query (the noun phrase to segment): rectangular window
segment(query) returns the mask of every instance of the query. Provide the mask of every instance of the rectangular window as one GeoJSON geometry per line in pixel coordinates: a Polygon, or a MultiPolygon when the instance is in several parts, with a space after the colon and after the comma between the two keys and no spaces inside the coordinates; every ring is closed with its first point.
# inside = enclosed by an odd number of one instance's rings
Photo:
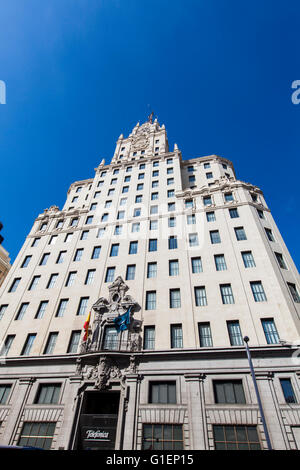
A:
{"type": "Polygon", "coordinates": [[[170,198],[174,197],[175,195],[175,191],[173,188],[172,190],[168,190],[167,193],[167,197],[170,198]]]}
{"type": "Polygon", "coordinates": [[[7,310],[8,306],[8,304],[3,304],[5,305],[1,305],[0,308],[0,319],[1,321],[3,317],[6,310],[7,310]]]}
{"type": "Polygon", "coordinates": [[[65,256],[67,252],[65,251],[60,251],[56,261],[56,264],[60,264],[63,263],[63,262],[65,258],[65,256]]]}
{"type": "Polygon", "coordinates": [[[229,210],[230,218],[239,218],[239,216],[238,209],[236,208],[232,208],[230,209],[229,210]]]}
{"type": "Polygon", "coordinates": [[[97,203],[92,203],[90,207],[90,211],[95,211],[97,207],[97,203]]]}
{"type": "Polygon", "coordinates": [[[50,332],[48,338],[43,354],[53,354],[55,347],[58,335],[58,332],[50,332]]]}
{"type": "Polygon", "coordinates": [[[211,196],[204,196],[203,198],[203,202],[204,206],[207,206],[212,204],[212,200],[211,196]]]}
{"type": "Polygon", "coordinates": [[[291,283],[287,283],[288,286],[291,294],[293,298],[294,302],[299,303],[300,301],[300,297],[295,284],[291,283]]]}
{"type": "Polygon", "coordinates": [[[15,335],[8,335],[5,340],[4,344],[1,349],[0,356],[6,356],[8,353],[15,338],[15,335]]]}
{"type": "Polygon", "coordinates": [[[172,203],[168,203],[168,209],[169,213],[171,211],[175,211],[175,202],[170,202],[172,203]]]}
{"type": "Polygon", "coordinates": [[[129,254],[137,254],[138,248],[138,242],[136,241],[131,241],[129,245],[129,254]]]}
{"type": "Polygon", "coordinates": [[[43,254],[43,255],[39,264],[41,266],[46,265],[47,262],[49,258],[50,254],[51,253],[47,253],[43,254]]]}
{"type": "Polygon", "coordinates": [[[260,450],[261,448],[256,426],[246,425],[213,425],[213,431],[215,447],[215,450],[260,450]]]}
{"type": "Polygon", "coordinates": [[[261,281],[252,281],[254,282],[250,282],[250,284],[253,295],[255,301],[258,302],[266,301],[267,299],[262,285],[261,281]]]}
{"type": "Polygon", "coordinates": [[[26,256],[21,266],[21,268],[26,268],[29,264],[30,261],[32,257],[33,256],[29,255],[27,256],[26,256]]]}
{"type": "Polygon", "coordinates": [[[148,251],[150,252],[157,251],[157,239],[149,239],[148,246],[148,251]]]}
{"type": "Polygon", "coordinates": [[[151,349],[155,349],[155,326],[145,326],[144,329],[144,343],[143,348],[146,350],[151,349]]]}
{"type": "Polygon", "coordinates": [[[61,299],[55,316],[58,317],[63,317],[68,303],[68,299],[61,299]]]}
{"type": "MultiPolygon", "coordinates": [[[[286,403],[297,403],[296,397],[292,386],[291,380],[288,378],[283,378],[279,380],[282,388],[283,393],[286,403]]],[[[1,393],[1,388],[0,390],[0,395],[1,393]]],[[[1,400],[0,402],[1,404],[1,400]]]]}
{"type": "Polygon", "coordinates": [[[204,163],[204,169],[206,169],[210,168],[210,163],[204,163]]]}
{"type": "Polygon", "coordinates": [[[198,234],[196,233],[192,233],[194,234],[189,234],[189,245],[190,247],[194,247],[199,246],[198,234]]]}
{"type": "Polygon", "coordinates": [[[256,266],[256,265],[251,251],[246,251],[241,253],[245,268],[257,267],[256,266]]]}
{"type": "Polygon", "coordinates": [[[168,227],[175,227],[176,225],[176,218],[174,217],[169,217],[168,220],[168,227]]]}
{"type": "Polygon", "coordinates": [[[81,334],[81,330],[77,331],[73,331],[71,334],[70,341],[68,346],[67,353],[77,353],[78,348],[80,340],[81,334]]]}
{"type": "Polygon", "coordinates": [[[283,255],[280,253],[275,252],[275,255],[277,260],[280,267],[280,268],[285,269],[287,269],[287,267],[284,260],[283,255]]]}
{"type": "Polygon", "coordinates": [[[177,404],[176,395],[176,382],[150,382],[149,387],[149,403],[158,404],[177,404]]]}
{"type": "Polygon", "coordinates": [[[31,247],[35,247],[39,245],[38,244],[40,240],[40,238],[34,238],[33,242],[32,243],[31,247]]]}
{"type": "Polygon", "coordinates": [[[55,430],[56,424],[55,422],[49,422],[43,421],[41,422],[24,422],[21,433],[19,438],[18,445],[21,446],[38,447],[45,450],[50,450],[55,430]]]}
{"type": "Polygon", "coordinates": [[[119,248],[119,244],[112,244],[110,252],[110,256],[112,257],[114,256],[118,256],[119,248]]]}
{"type": "Polygon", "coordinates": [[[210,212],[206,212],[206,218],[208,222],[211,222],[216,220],[215,213],[216,212],[212,211],[210,212]]]}
{"type": "Polygon", "coordinates": [[[108,221],[109,214],[108,213],[104,213],[101,218],[101,222],[105,222],[108,221]]]}
{"type": "Polygon", "coordinates": [[[39,305],[38,309],[35,316],[35,319],[39,319],[43,318],[44,315],[48,304],[48,300],[46,301],[41,301],[39,305]]]}
{"type": "Polygon", "coordinates": [[[11,389],[11,385],[8,385],[4,384],[0,386],[0,405],[5,405],[7,402],[11,389]]]}
{"type": "Polygon", "coordinates": [[[152,220],[150,220],[149,229],[152,230],[157,230],[158,228],[158,220],[156,219],[152,220]]]}
{"type": "Polygon", "coordinates": [[[73,272],[69,272],[66,283],[65,284],[66,287],[69,287],[73,285],[74,283],[77,272],[75,271],[73,272]]]}
{"type": "Polygon", "coordinates": [[[100,255],[101,250],[101,246],[96,246],[93,248],[92,257],[90,258],[94,259],[98,259],[100,255]]]}
{"type": "Polygon", "coordinates": [[[258,209],[257,208],[257,212],[260,219],[265,219],[264,214],[264,212],[262,210],[258,209]]]}
{"type": "Polygon", "coordinates": [[[96,270],[97,269],[89,269],[87,272],[86,278],[85,281],[85,285],[91,285],[94,281],[96,270]]]}
{"type": "Polygon", "coordinates": [[[125,215],[125,211],[118,211],[117,218],[119,220],[120,220],[124,219],[125,215]]]}
{"type": "Polygon", "coordinates": [[[144,187],[144,184],[143,183],[139,183],[138,185],[137,183],[137,191],[142,191],[144,187]]]}
{"type": "Polygon", "coordinates": [[[135,278],[135,273],[136,265],[129,265],[127,266],[126,275],[126,280],[134,280],[135,278]]]}
{"type": "Polygon", "coordinates": [[[122,225],[117,225],[115,226],[114,235],[118,235],[117,236],[122,234],[122,225]]]}
{"type": "Polygon", "coordinates": [[[275,240],[271,229],[265,228],[265,230],[267,237],[269,241],[274,242],[275,240]]]}
{"type": "Polygon", "coordinates": [[[146,294],[146,310],[155,310],[156,308],[156,291],[147,291],[146,294]]]}
{"type": "Polygon", "coordinates": [[[168,243],[168,248],[171,249],[177,249],[178,245],[177,247],[177,236],[169,236],[168,243]]]}
{"type": "Polygon", "coordinates": [[[93,220],[93,216],[89,216],[86,218],[86,222],[84,223],[88,224],[92,224],[93,220]]]}
{"type": "Polygon", "coordinates": [[[195,258],[191,258],[192,272],[193,273],[198,273],[203,272],[202,263],[201,257],[193,257],[195,258]]]}
{"type": "Polygon", "coordinates": [[[15,320],[22,320],[29,305],[28,301],[27,303],[22,303],[15,318],[15,320]]]}
{"type": "Polygon", "coordinates": [[[159,186],[159,181],[155,180],[153,182],[152,180],[151,187],[154,188],[158,188],[159,186]]]}
{"type": "Polygon", "coordinates": [[[179,274],[179,261],[177,260],[169,260],[169,276],[178,276],[179,274]]]}
{"type": "Polygon", "coordinates": [[[157,263],[155,262],[149,262],[147,266],[147,278],[155,278],[157,275],[157,263]]]}
{"type": "Polygon", "coordinates": [[[201,286],[197,287],[198,286],[194,287],[195,298],[195,302],[196,306],[205,306],[207,305],[207,301],[206,292],[205,286],[201,286]]]}
{"type": "Polygon", "coordinates": [[[206,175],[207,180],[208,179],[212,179],[213,177],[213,173],[211,172],[207,172],[206,175]]]}
{"type": "Polygon", "coordinates": [[[179,450],[184,449],[183,438],[183,425],[167,424],[143,424],[142,445],[142,450],[179,450]]]}
{"type": "Polygon", "coordinates": [[[69,243],[71,241],[73,234],[74,233],[70,233],[66,234],[64,242],[67,243],[69,243]]]}
{"type": "Polygon", "coordinates": [[[226,202],[230,202],[234,200],[233,195],[231,192],[227,192],[229,193],[225,193],[224,196],[226,202]]]}
{"type": "Polygon", "coordinates": [[[132,226],[131,232],[139,232],[140,230],[140,224],[138,221],[137,223],[133,223],[132,226]]]}
{"type": "Polygon", "coordinates": [[[150,213],[151,215],[156,214],[158,214],[158,206],[156,205],[154,206],[150,206],[150,213]]]}
{"type": "Polygon", "coordinates": [[[186,200],[185,201],[185,209],[189,209],[193,208],[194,204],[193,199],[188,199],[186,200]]]}
{"type": "Polygon", "coordinates": [[[81,297],[79,303],[76,316],[82,316],[86,314],[87,307],[89,299],[89,297],[81,297]]]}
{"type": "Polygon", "coordinates": [[[123,193],[128,193],[129,189],[129,186],[125,186],[122,188],[122,193],[125,194],[123,193]]]}
{"type": "Polygon", "coordinates": [[[11,293],[11,292],[15,292],[21,280],[21,278],[15,278],[12,283],[8,292],[11,293]]]}
{"type": "Polygon", "coordinates": [[[223,304],[232,304],[234,303],[234,299],[231,286],[230,284],[224,284],[219,286],[221,287],[220,288],[222,300],[223,304]]]}
{"type": "Polygon", "coordinates": [[[59,401],[59,397],[61,389],[61,385],[59,384],[43,384],[39,387],[37,396],[35,400],[35,404],[57,404],[59,401]]]}
{"type": "Polygon", "coordinates": [[[227,324],[228,332],[231,346],[242,346],[243,344],[243,339],[239,323],[239,321],[228,321],[227,324]]]}
{"type": "Polygon", "coordinates": [[[237,240],[239,241],[243,240],[247,240],[247,238],[243,227],[235,227],[234,229],[236,237],[237,240]]]}
{"type": "Polygon", "coordinates": [[[140,217],[141,215],[141,208],[135,208],[133,213],[133,217],[140,217]]]}
{"type": "Polygon", "coordinates": [[[276,327],[274,320],[275,319],[269,318],[265,319],[261,319],[262,324],[267,344],[277,344],[281,341],[280,340],[276,327]]]}
{"type": "Polygon", "coordinates": [[[138,176],[138,180],[144,179],[144,173],[139,173],[138,176]]]}
{"type": "Polygon", "coordinates": [[[77,249],[73,261],[80,261],[82,257],[83,251],[83,249],[77,249]]]}
{"type": "Polygon", "coordinates": [[[232,404],[245,404],[246,402],[243,387],[242,380],[233,380],[235,381],[227,380],[217,380],[213,382],[214,387],[214,391],[215,403],[232,404]]]}
{"type": "Polygon", "coordinates": [[[108,267],[106,273],[105,282],[112,282],[114,281],[115,271],[115,267],[108,267]]]}
{"type": "Polygon", "coordinates": [[[173,162],[173,158],[168,158],[166,161],[167,164],[172,164],[173,162]]]}
{"type": "Polygon", "coordinates": [[[211,332],[210,323],[208,322],[204,322],[198,324],[199,335],[200,347],[212,347],[213,345],[211,332]]]}
{"type": "Polygon", "coordinates": [[[41,277],[40,275],[36,275],[38,276],[34,276],[28,289],[29,290],[34,290],[37,286],[41,277]]]}
{"type": "Polygon", "coordinates": [[[211,243],[214,244],[221,243],[220,235],[218,230],[213,230],[215,231],[210,231],[210,235],[211,243]]]}
{"type": "Polygon", "coordinates": [[[224,255],[222,254],[218,255],[214,255],[216,270],[218,271],[227,270],[227,267],[224,255]]]}
{"type": "Polygon", "coordinates": [[[36,337],[36,335],[35,333],[31,333],[27,335],[27,339],[26,339],[25,343],[21,352],[21,355],[29,355],[31,351],[34,341],[36,337]]]}
{"type": "Polygon", "coordinates": [[[99,228],[97,234],[97,238],[102,238],[104,236],[106,229],[104,226],[103,228],[99,228]]]}
{"type": "Polygon", "coordinates": [[[187,217],[187,224],[190,225],[196,224],[196,215],[194,214],[188,214],[187,217]]]}
{"type": "Polygon", "coordinates": [[[181,300],[180,289],[170,289],[169,295],[170,303],[170,308],[180,308],[181,306],[181,300]]]}
{"type": "Polygon", "coordinates": [[[106,350],[117,350],[118,348],[119,340],[117,331],[115,327],[106,327],[105,330],[104,334],[103,349],[106,350]]]}
{"type": "Polygon", "coordinates": [[[173,185],[174,183],[174,178],[168,178],[167,181],[167,185],[173,185]]]}
{"type": "Polygon", "coordinates": [[[173,324],[175,325],[171,325],[171,348],[183,348],[183,340],[182,325],[180,324],[173,324]]]}
{"type": "Polygon", "coordinates": [[[137,195],[135,199],[135,203],[142,203],[142,195],[137,195]]]}

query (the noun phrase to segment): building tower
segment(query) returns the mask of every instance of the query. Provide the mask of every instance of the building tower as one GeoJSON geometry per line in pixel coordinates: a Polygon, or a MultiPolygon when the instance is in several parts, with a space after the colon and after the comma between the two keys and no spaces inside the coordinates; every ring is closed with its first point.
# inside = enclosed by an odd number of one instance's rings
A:
{"type": "Polygon", "coordinates": [[[95,170],[95,177],[71,184],[63,209],[52,206],[37,217],[0,291],[1,353],[0,382],[0,443],[27,445],[56,449],[184,449],[188,450],[219,449],[266,449],[266,441],[242,338],[247,334],[272,445],[276,449],[300,449],[300,403],[298,349],[300,322],[299,276],[260,189],[252,184],[237,180],[231,161],[215,155],[184,160],[177,145],[170,151],[165,127],[151,115],[145,123],[136,125],[128,138],[120,135],[110,164],[101,163],[95,170]]]}

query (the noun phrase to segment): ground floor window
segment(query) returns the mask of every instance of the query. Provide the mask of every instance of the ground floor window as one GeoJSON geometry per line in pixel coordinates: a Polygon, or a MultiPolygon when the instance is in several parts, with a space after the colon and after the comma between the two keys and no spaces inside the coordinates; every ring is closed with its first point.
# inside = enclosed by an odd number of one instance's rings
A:
{"type": "Polygon", "coordinates": [[[56,424],[55,422],[24,422],[23,426],[19,440],[18,445],[23,446],[32,446],[48,450],[51,446],[56,424]]]}
{"type": "Polygon", "coordinates": [[[182,425],[168,424],[143,424],[143,436],[142,449],[147,450],[177,450],[184,449],[183,438],[183,429],[182,425]]]}
{"type": "Polygon", "coordinates": [[[232,425],[214,425],[213,428],[215,447],[216,450],[260,450],[261,448],[258,435],[256,426],[232,425]]]}

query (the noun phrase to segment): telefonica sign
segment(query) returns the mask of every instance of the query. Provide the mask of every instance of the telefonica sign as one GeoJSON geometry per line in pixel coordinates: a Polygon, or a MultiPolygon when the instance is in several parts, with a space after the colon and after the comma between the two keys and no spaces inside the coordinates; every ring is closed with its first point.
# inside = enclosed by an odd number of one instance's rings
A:
{"type": "Polygon", "coordinates": [[[6,104],[6,85],[4,81],[2,80],[0,80],[0,104],[6,104]]]}
{"type": "Polygon", "coordinates": [[[109,432],[97,430],[93,430],[89,429],[91,430],[86,430],[86,435],[85,440],[96,441],[109,441],[109,432]]]}

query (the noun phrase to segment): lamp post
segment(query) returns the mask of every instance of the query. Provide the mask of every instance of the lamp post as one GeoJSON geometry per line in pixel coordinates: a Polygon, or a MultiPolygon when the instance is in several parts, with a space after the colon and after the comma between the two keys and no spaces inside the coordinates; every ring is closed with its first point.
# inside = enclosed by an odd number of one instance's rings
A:
{"type": "Polygon", "coordinates": [[[249,337],[245,336],[244,339],[249,365],[254,386],[258,403],[263,425],[265,435],[267,443],[268,450],[272,450],[272,447],[266,422],[263,409],[259,392],[256,379],[254,370],[251,356],[248,344],[249,341],[249,337]]]}

